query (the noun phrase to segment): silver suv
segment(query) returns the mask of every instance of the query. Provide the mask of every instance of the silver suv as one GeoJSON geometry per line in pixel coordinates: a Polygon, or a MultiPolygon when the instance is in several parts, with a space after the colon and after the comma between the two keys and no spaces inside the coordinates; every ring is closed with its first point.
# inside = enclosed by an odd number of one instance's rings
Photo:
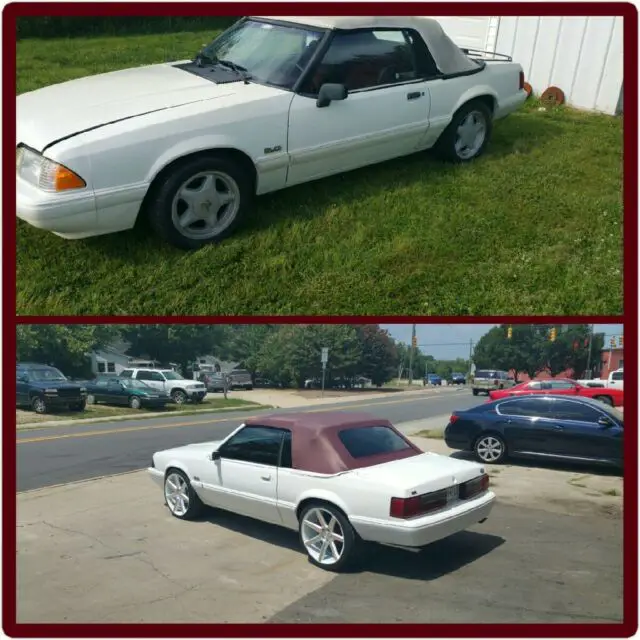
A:
{"type": "Polygon", "coordinates": [[[202,382],[186,379],[176,372],[170,369],[161,369],[129,368],[122,371],[118,376],[122,378],[130,378],[140,380],[154,388],[168,393],[176,404],[183,404],[189,400],[197,403],[201,402],[207,396],[207,390],[205,386],[202,382]]]}
{"type": "Polygon", "coordinates": [[[471,386],[473,395],[476,396],[481,392],[485,393],[488,395],[490,391],[501,389],[510,388],[515,385],[515,381],[506,371],[494,370],[477,370],[471,379],[471,386]]]}

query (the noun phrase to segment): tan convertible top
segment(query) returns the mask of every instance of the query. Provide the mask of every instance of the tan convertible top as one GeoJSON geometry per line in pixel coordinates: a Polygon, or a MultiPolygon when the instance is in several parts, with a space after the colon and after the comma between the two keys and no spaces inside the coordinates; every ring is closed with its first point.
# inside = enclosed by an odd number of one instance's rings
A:
{"type": "Polygon", "coordinates": [[[385,28],[400,29],[413,29],[420,34],[427,46],[439,70],[445,74],[464,72],[479,68],[476,63],[469,59],[447,35],[440,24],[436,19],[418,16],[326,16],[322,17],[310,16],[250,16],[257,19],[275,20],[305,25],[318,28],[333,30],[344,30],[385,28]]]}

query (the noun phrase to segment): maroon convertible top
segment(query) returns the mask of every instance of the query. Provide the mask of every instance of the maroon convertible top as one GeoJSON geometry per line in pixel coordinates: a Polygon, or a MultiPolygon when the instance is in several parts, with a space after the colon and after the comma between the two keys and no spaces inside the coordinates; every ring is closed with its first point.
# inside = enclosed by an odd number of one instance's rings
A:
{"type": "Polygon", "coordinates": [[[282,428],[292,432],[292,468],[299,470],[324,474],[334,474],[402,459],[424,453],[394,427],[389,421],[364,413],[332,411],[313,413],[291,413],[275,414],[247,419],[246,425],[282,428]],[[339,437],[340,431],[375,426],[383,426],[388,428],[407,443],[407,449],[355,459],[351,456],[339,437]]]}

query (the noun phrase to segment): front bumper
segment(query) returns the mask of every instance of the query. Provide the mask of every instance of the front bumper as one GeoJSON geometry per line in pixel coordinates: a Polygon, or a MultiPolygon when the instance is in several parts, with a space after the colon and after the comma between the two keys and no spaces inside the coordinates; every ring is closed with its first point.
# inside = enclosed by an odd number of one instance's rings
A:
{"type": "Polygon", "coordinates": [[[201,400],[205,398],[207,394],[206,390],[193,391],[187,390],[187,394],[190,400],[201,400]]]}
{"type": "Polygon", "coordinates": [[[164,473],[161,471],[153,467],[149,467],[147,470],[153,482],[163,489],[164,486],[164,473]]]}
{"type": "Polygon", "coordinates": [[[52,407],[67,407],[67,406],[80,404],[86,400],[86,396],[68,397],[61,397],[57,395],[51,394],[43,394],[44,400],[47,406],[52,407]]]}
{"type": "Polygon", "coordinates": [[[489,516],[495,501],[495,494],[489,491],[478,498],[468,501],[464,501],[443,512],[425,516],[411,520],[392,522],[353,517],[350,519],[354,527],[363,540],[396,546],[415,548],[420,548],[464,530],[483,520],[489,516]]]}

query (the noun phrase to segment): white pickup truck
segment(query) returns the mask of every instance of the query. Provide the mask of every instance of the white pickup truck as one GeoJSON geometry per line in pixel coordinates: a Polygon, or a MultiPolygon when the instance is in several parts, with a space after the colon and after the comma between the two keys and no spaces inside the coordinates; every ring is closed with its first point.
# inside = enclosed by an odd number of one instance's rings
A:
{"type": "Polygon", "coordinates": [[[186,379],[175,371],[168,369],[127,368],[123,370],[118,376],[122,378],[130,378],[139,380],[151,387],[168,393],[176,404],[183,404],[189,400],[199,404],[207,396],[207,390],[204,382],[186,379]]]}
{"type": "Polygon", "coordinates": [[[188,60],[129,69],[77,79],[23,94],[17,97],[17,217],[70,240],[131,229],[142,211],[157,234],[170,244],[192,250],[230,235],[249,213],[255,196],[432,148],[442,159],[462,164],[478,157],[488,145],[494,122],[517,110],[526,101],[523,68],[507,56],[460,50],[434,19],[420,17],[370,17],[246,16],[188,60]]]}
{"type": "Polygon", "coordinates": [[[586,387],[607,388],[612,388],[623,389],[623,369],[621,368],[610,373],[606,379],[585,379],[576,381],[581,385],[586,387]]]}

